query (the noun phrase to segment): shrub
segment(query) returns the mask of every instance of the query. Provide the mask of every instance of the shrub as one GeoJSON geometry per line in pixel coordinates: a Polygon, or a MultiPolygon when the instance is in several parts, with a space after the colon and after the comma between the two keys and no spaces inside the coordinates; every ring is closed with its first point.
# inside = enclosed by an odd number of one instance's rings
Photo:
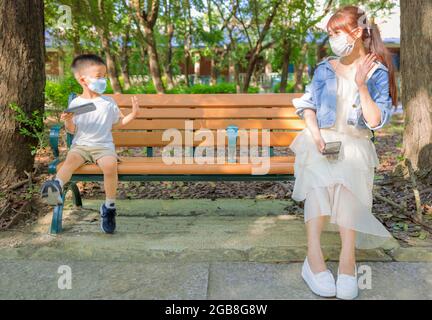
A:
{"type": "Polygon", "coordinates": [[[38,110],[33,111],[30,115],[25,112],[21,107],[14,103],[9,105],[9,108],[15,113],[14,118],[19,124],[19,134],[23,136],[32,138],[37,141],[37,145],[31,145],[31,154],[35,155],[39,149],[45,148],[48,144],[48,137],[47,133],[44,129],[44,122],[47,116],[42,112],[38,110]]]}
{"type": "MultiPolygon", "coordinates": [[[[59,82],[47,81],[45,89],[45,95],[48,115],[57,115],[67,108],[69,96],[72,93],[80,94],[82,89],[73,76],[68,76],[59,82]]],[[[236,94],[236,85],[232,83],[223,82],[213,86],[211,85],[199,84],[189,87],[183,85],[179,85],[172,89],[165,92],[168,94],[236,94]]],[[[123,90],[123,93],[128,94],[153,94],[157,93],[153,83],[151,82],[138,86],[133,86],[127,90],[123,90]]],[[[259,89],[256,87],[250,87],[248,91],[250,93],[258,93],[259,89]]],[[[114,93],[109,82],[106,92],[107,94],[114,93]]]]}
{"type": "Polygon", "coordinates": [[[137,86],[133,86],[129,89],[127,90],[123,90],[123,93],[128,94],[153,94],[157,93],[157,92],[153,83],[151,82],[144,85],[137,86]]]}
{"type": "Polygon", "coordinates": [[[57,109],[63,110],[67,108],[69,95],[74,92],[79,93],[82,91],[81,86],[77,83],[75,79],[69,76],[60,82],[55,82],[47,81],[45,88],[45,96],[47,104],[57,109]]]}
{"type": "MultiPolygon", "coordinates": [[[[224,83],[220,83],[216,85],[212,86],[212,85],[199,84],[189,87],[183,85],[179,85],[170,90],[166,90],[166,94],[236,94],[236,85],[232,83],[224,83]]],[[[124,90],[124,93],[133,94],[152,94],[156,93],[153,83],[150,83],[145,85],[139,86],[134,86],[128,90],[124,90]]],[[[248,93],[258,93],[259,89],[255,87],[250,87],[248,93]]]]}
{"type": "MultiPolygon", "coordinates": [[[[46,104],[52,109],[59,111],[61,111],[67,108],[69,96],[71,93],[75,93],[79,94],[82,92],[82,88],[73,76],[67,76],[62,81],[58,82],[46,81],[45,92],[46,104]]],[[[108,80],[108,85],[106,93],[112,93],[113,90],[108,80]]]]}

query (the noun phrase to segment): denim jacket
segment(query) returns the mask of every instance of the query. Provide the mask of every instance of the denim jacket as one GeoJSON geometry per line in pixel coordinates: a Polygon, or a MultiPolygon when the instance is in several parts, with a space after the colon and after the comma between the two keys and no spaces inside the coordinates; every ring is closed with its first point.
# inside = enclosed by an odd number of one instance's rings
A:
{"type": "MultiPolygon", "coordinates": [[[[319,128],[330,128],[335,124],[336,114],[337,81],[335,72],[329,61],[336,57],[329,57],[318,64],[311,83],[306,86],[305,94],[300,98],[292,100],[296,109],[296,113],[300,118],[305,119],[303,114],[305,109],[313,109],[316,113],[319,128]]],[[[381,111],[381,123],[376,127],[372,127],[368,125],[363,116],[361,109],[360,97],[358,94],[352,110],[356,111],[353,113],[354,121],[351,122],[358,128],[368,128],[373,131],[381,128],[390,121],[392,105],[392,101],[389,90],[389,78],[388,69],[382,64],[377,61],[377,68],[369,78],[367,82],[367,86],[372,99],[377,105],[381,111]]]]}

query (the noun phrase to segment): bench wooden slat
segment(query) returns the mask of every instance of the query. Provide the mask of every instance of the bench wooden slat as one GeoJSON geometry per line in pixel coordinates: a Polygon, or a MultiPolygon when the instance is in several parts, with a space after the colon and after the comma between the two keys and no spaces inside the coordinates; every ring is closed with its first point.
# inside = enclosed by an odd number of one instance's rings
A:
{"type": "MultiPolygon", "coordinates": [[[[288,107],[293,105],[291,100],[302,96],[302,94],[185,94],[173,95],[167,94],[163,95],[155,94],[136,94],[141,107],[162,107],[167,108],[190,107],[219,107],[234,108],[267,107],[288,107]]],[[[135,95],[112,94],[114,95],[106,95],[111,97],[115,100],[119,107],[131,107],[131,97],[135,95]]]]}
{"type": "MultiPolygon", "coordinates": [[[[174,108],[141,108],[138,118],[151,119],[237,119],[235,118],[243,119],[286,119],[284,118],[298,119],[298,117],[295,113],[295,107],[279,108],[273,108],[243,108],[239,109],[231,108],[174,108]]],[[[132,109],[123,107],[121,110],[124,115],[130,114],[131,110],[132,109]]]]}
{"type": "MultiPolygon", "coordinates": [[[[165,164],[161,158],[157,158],[128,157],[122,159],[118,166],[118,171],[119,175],[138,174],[168,175],[172,174],[185,175],[191,174],[212,175],[249,175],[253,174],[252,168],[259,168],[260,164],[239,164],[241,163],[209,164],[201,165],[196,163],[192,164],[184,164],[169,165],[165,164]]],[[[270,169],[268,174],[293,174],[294,157],[274,157],[270,159],[270,169]]],[[[102,174],[101,169],[95,164],[82,166],[73,174],[78,175],[98,175],[102,174]]],[[[59,163],[58,169],[64,164],[59,163]]]]}
{"type": "MultiPolygon", "coordinates": [[[[162,136],[163,132],[162,131],[158,132],[113,132],[114,142],[117,147],[162,147],[171,143],[168,141],[162,141],[162,136]]],[[[297,132],[270,132],[270,145],[276,147],[288,147],[297,135],[297,132]]],[[[195,141],[194,146],[200,145],[204,146],[208,145],[205,140],[204,142],[195,141]]],[[[181,132],[183,144],[184,145],[185,141],[184,132],[185,131],[181,132]]],[[[259,138],[258,141],[260,145],[262,141],[261,134],[259,134],[259,138]]],[[[214,133],[215,141],[217,136],[215,131],[214,133]]],[[[224,145],[228,145],[227,140],[224,145]]],[[[223,144],[224,142],[218,142],[223,144]]],[[[216,146],[216,141],[214,143],[216,146]]]]}
{"type": "MultiPolygon", "coordinates": [[[[216,130],[219,129],[224,129],[231,125],[235,125],[240,129],[278,129],[301,130],[305,128],[304,121],[299,119],[273,120],[250,119],[246,120],[240,120],[236,119],[230,120],[193,120],[193,130],[204,129],[216,130]]],[[[119,129],[120,130],[164,130],[174,128],[180,130],[185,130],[185,120],[176,120],[166,119],[164,120],[134,120],[129,124],[119,129]]]]}

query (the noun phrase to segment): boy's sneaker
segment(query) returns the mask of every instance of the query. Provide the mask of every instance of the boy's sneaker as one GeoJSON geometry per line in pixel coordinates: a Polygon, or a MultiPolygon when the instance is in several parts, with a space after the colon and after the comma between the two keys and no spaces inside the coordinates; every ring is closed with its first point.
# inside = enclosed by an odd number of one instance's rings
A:
{"type": "Polygon", "coordinates": [[[115,220],[116,213],[116,209],[114,208],[109,208],[104,204],[103,203],[100,209],[101,221],[101,229],[106,233],[110,234],[114,233],[114,232],[116,228],[116,218],[115,220]]]}
{"type": "Polygon", "coordinates": [[[48,204],[52,206],[55,206],[63,204],[63,200],[62,198],[63,192],[62,188],[60,184],[57,180],[51,180],[44,183],[41,189],[41,198],[48,204]]]}

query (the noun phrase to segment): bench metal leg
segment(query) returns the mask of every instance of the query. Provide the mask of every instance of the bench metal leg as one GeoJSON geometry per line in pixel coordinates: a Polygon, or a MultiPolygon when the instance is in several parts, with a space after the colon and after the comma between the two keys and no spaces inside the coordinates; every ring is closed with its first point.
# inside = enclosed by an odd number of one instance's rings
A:
{"type": "Polygon", "coordinates": [[[72,196],[73,203],[75,207],[82,207],[82,200],[78,186],[77,187],[76,183],[71,183],[69,187],[69,188],[72,192],[73,198],[72,196]]]}
{"type": "Polygon", "coordinates": [[[68,191],[72,191],[72,198],[74,206],[78,207],[82,207],[82,200],[78,186],[74,183],[70,183],[65,186],[64,191],[62,197],[63,204],[54,207],[52,222],[50,230],[51,235],[52,234],[58,234],[62,232],[62,218],[63,210],[65,202],[65,197],[68,191]]]}
{"type": "Polygon", "coordinates": [[[63,201],[63,203],[62,205],[58,205],[54,207],[53,215],[52,220],[50,231],[51,234],[58,234],[62,232],[62,218],[63,210],[65,199],[65,192],[62,197],[63,201]]]}

